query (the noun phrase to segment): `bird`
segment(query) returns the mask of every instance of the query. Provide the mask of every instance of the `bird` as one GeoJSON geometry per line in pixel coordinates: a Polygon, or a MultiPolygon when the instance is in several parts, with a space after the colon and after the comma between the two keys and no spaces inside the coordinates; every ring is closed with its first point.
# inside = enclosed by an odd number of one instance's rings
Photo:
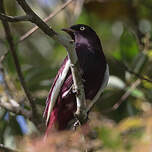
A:
{"type": "MultiPolygon", "coordinates": [[[[106,86],[108,82],[109,76],[109,69],[102,47],[100,40],[97,34],[90,26],[82,24],[78,24],[70,26],[72,27],[61,29],[69,35],[74,42],[76,54],[77,54],[78,60],[80,67],[80,73],[82,80],[84,88],[85,96],[86,100],[90,101],[97,97],[98,99],[106,86]]],[[[44,116],[46,119],[46,135],[54,129],[60,131],[68,129],[68,125],[71,120],[74,119],[74,114],[77,108],[75,94],[72,89],[73,85],[73,80],[71,71],[70,66],[70,61],[68,56],[66,56],[55,78],[46,101],[46,106],[44,112],[44,116]]]]}

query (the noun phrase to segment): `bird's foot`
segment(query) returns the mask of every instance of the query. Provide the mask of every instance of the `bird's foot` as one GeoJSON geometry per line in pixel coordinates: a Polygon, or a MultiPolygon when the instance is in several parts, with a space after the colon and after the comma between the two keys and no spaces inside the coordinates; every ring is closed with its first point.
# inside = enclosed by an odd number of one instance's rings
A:
{"type": "Polygon", "coordinates": [[[79,120],[76,120],[76,121],[73,126],[74,126],[75,129],[80,126],[81,126],[81,124],[79,120]]]}
{"type": "Polygon", "coordinates": [[[77,94],[78,93],[78,89],[73,85],[72,86],[72,92],[73,94],[77,94]]]}
{"type": "Polygon", "coordinates": [[[75,118],[79,121],[81,125],[87,122],[88,118],[88,115],[85,109],[79,111],[75,111],[77,112],[73,115],[75,115],[75,118]]]}

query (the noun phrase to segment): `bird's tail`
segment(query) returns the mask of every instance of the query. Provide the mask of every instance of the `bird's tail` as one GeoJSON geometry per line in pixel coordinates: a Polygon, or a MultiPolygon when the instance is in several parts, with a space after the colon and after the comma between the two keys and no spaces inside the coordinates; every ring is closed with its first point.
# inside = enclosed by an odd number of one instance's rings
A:
{"type": "Polygon", "coordinates": [[[47,127],[45,134],[45,136],[48,136],[49,132],[54,131],[56,129],[58,114],[58,109],[54,109],[51,114],[48,122],[47,127]]]}

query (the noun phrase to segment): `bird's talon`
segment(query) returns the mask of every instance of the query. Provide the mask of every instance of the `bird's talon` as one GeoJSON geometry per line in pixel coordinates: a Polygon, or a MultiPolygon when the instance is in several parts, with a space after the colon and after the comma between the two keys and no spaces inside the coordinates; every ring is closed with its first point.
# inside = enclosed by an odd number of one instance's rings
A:
{"type": "Polygon", "coordinates": [[[75,94],[77,94],[77,90],[73,84],[72,88],[72,92],[75,94]]]}
{"type": "Polygon", "coordinates": [[[86,110],[86,103],[76,104],[72,104],[74,103],[72,99],[74,95],[79,97],[79,94],[81,97],[81,88],[85,88],[85,97],[89,97],[90,94],[96,98],[96,94],[98,98],[98,96],[106,85],[108,81],[109,73],[108,64],[107,66],[106,60],[103,53],[101,43],[100,45],[100,40],[95,31],[90,27],[82,24],[79,24],[62,30],[68,33],[70,35],[72,40],[70,40],[68,48],[69,49],[73,48],[77,55],[79,61],[73,64],[67,57],[64,61],[55,79],[48,97],[46,107],[44,113],[47,119],[47,128],[46,135],[49,131],[54,125],[55,121],[59,119],[63,121],[63,123],[59,123],[58,128],[63,128],[63,130],[67,128],[71,128],[71,126],[75,129],[80,126],[86,123],[88,119],[88,113],[86,110]],[[82,82],[84,84],[76,88],[73,84],[71,88],[71,83],[73,80],[72,73],[69,67],[76,68],[78,63],[80,64],[80,75],[83,77],[82,82]],[[67,118],[73,112],[75,112],[72,119],[64,122],[64,118],[65,116],[61,113],[66,113],[67,118]],[[61,111],[55,117],[51,113],[57,111],[61,111]],[[98,85],[101,86],[100,91],[96,92],[98,85]],[[101,77],[102,81],[98,82],[98,77],[101,77]],[[66,103],[71,103],[64,107],[61,105],[66,105],[66,103]],[[62,125],[66,123],[66,127],[62,125]],[[69,90],[65,89],[69,87],[69,90]],[[76,113],[75,111],[76,107],[77,109],[76,113]]]}
{"type": "Polygon", "coordinates": [[[80,121],[78,119],[74,124],[74,126],[75,128],[81,125],[80,121]]]}

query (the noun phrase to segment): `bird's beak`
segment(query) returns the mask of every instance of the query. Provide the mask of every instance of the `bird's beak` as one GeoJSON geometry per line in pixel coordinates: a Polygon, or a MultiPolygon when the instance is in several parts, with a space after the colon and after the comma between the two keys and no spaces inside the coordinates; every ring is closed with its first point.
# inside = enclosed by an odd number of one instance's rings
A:
{"type": "Polygon", "coordinates": [[[73,34],[75,31],[73,29],[69,28],[63,28],[62,31],[64,31],[68,33],[69,34],[73,34]]]}
{"type": "Polygon", "coordinates": [[[75,30],[74,30],[70,28],[64,28],[61,30],[69,34],[74,41],[74,36],[75,30]]]}

